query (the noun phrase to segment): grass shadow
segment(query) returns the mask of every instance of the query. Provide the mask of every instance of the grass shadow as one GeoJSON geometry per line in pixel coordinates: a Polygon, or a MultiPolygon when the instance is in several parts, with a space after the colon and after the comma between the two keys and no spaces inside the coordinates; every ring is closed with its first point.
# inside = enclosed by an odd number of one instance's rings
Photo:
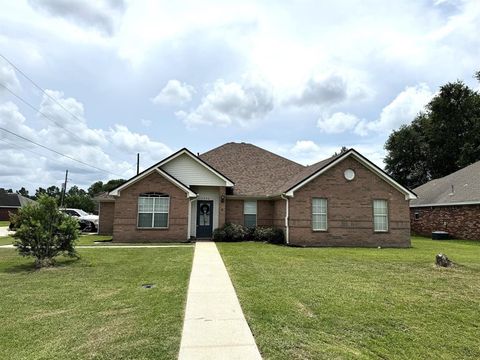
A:
{"type": "Polygon", "coordinates": [[[50,267],[37,268],[34,261],[27,263],[14,265],[5,269],[3,272],[6,273],[12,274],[27,273],[31,273],[39,271],[46,271],[59,270],[65,268],[74,263],[80,260],[80,257],[69,258],[63,259],[59,261],[56,261],[54,265],[50,267]]]}

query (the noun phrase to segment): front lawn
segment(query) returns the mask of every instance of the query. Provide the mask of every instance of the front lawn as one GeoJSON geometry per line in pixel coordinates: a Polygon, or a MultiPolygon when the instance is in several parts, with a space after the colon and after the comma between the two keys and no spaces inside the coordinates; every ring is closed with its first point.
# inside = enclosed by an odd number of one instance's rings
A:
{"type": "Polygon", "coordinates": [[[8,227],[10,225],[10,221],[0,221],[0,227],[8,227]]]}
{"type": "Polygon", "coordinates": [[[184,248],[132,249],[78,249],[82,259],[76,261],[61,257],[58,267],[36,271],[32,267],[33,260],[19,257],[14,249],[0,249],[0,359],[176,359],[179,348],[188,281],[193,255],[193,246],[184,248]],[[156,287],[146,290],[140,285],[152,282],[156,287]]]}
{"type": "Polygon", "coordinates": [[[264,359],[433,359],[480,359],[480,242],[456,241],[434,241],[414,237],[411,249],[311,248],[293,248],[257,243],[221,243],[217,244],[236,289],[241,304],[264,359]],[[459,265],[449,269],[434,267],[434,255],[442,251],[459,265]]]}

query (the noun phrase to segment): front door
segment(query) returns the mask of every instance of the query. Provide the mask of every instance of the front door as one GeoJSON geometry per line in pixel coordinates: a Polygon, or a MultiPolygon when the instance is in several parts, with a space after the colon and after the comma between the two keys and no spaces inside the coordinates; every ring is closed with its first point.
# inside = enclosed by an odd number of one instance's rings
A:
{"type": "Polygon", "coordinates": [[[210,238],[212,235],[213,223],[212,225],[213,219],[213,201],[198,200],[197,203],[197,215],[196,238],[210,238]]]}

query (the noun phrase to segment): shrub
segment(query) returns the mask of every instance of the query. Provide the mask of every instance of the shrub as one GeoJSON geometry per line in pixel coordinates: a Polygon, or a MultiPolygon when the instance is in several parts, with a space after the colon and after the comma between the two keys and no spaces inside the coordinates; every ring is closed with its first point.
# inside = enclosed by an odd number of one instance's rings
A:
{"type": "Polygon", "coordinates": [[[285,239],[283,230],[278,228],[266,227],[256,227],[255,229],[254,236],[253,234],[254,241],[258,241],[267,242],[274,244],[283,244],[285,243],[285,239]]]}
{"type": "Polygon", "coordinates": [[[226,223],[223,227],[215,229],[213,235],[213,240],[220,242],[236,242],[243,241],[245,238],[246,232],[245,228],[241,225],[229,223],[226,223]]]}
{"type": "Polygon", "coordinates": [[[74,244],[79,234],[77,220],[62,213],[58,209],[55,198],[43,196],[38,199],[37,204],[29,204],[19,210],[17,214],[13,216],[12,220],[18,229],[14,235],[15,240],[14,245],[22,256],[30,256],[35,258],[35,267],[53,266],[55,257],[62,254],[72,257],[76,256],[74,244]]]}

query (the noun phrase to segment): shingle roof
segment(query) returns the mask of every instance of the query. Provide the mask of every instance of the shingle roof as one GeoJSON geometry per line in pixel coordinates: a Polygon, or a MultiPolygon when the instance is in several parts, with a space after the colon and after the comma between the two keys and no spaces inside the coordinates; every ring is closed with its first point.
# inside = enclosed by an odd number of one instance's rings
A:
{"type": "Polygon", "coordinates": [[[418,199],[411,201],[411,206],[451,204],[464,203],[480,202],[480,161],[479,161],[468,166],[442,178],[432,180],[413,190],[418,195],[418,199]]]}
{"type": "Polygon", "coordinates": [[[19,194],[9,193],[0,193],[0,207],[5,207],[18,208],[23,206],[27,204],[27,203],[34,202],[34,201],[19,194]]]}
{"type": "Polygon", "coordinates": [[[309,168],[251,144],[245,143],[227,143],[200,155],[200,158],[229,178],[235,183],[234,191],[234,195],[249,196],[269,196],[278,195],[284,191],[286,182],[295,178],[309,168]]]}
{"type": "Polygon", "coordinates": [[[115,197],[111,195],[109,195],[109,192],[102,192],[98,194],[92,199],[95,201],[100,202],[111,201],[115,201],[115,197]]]}

